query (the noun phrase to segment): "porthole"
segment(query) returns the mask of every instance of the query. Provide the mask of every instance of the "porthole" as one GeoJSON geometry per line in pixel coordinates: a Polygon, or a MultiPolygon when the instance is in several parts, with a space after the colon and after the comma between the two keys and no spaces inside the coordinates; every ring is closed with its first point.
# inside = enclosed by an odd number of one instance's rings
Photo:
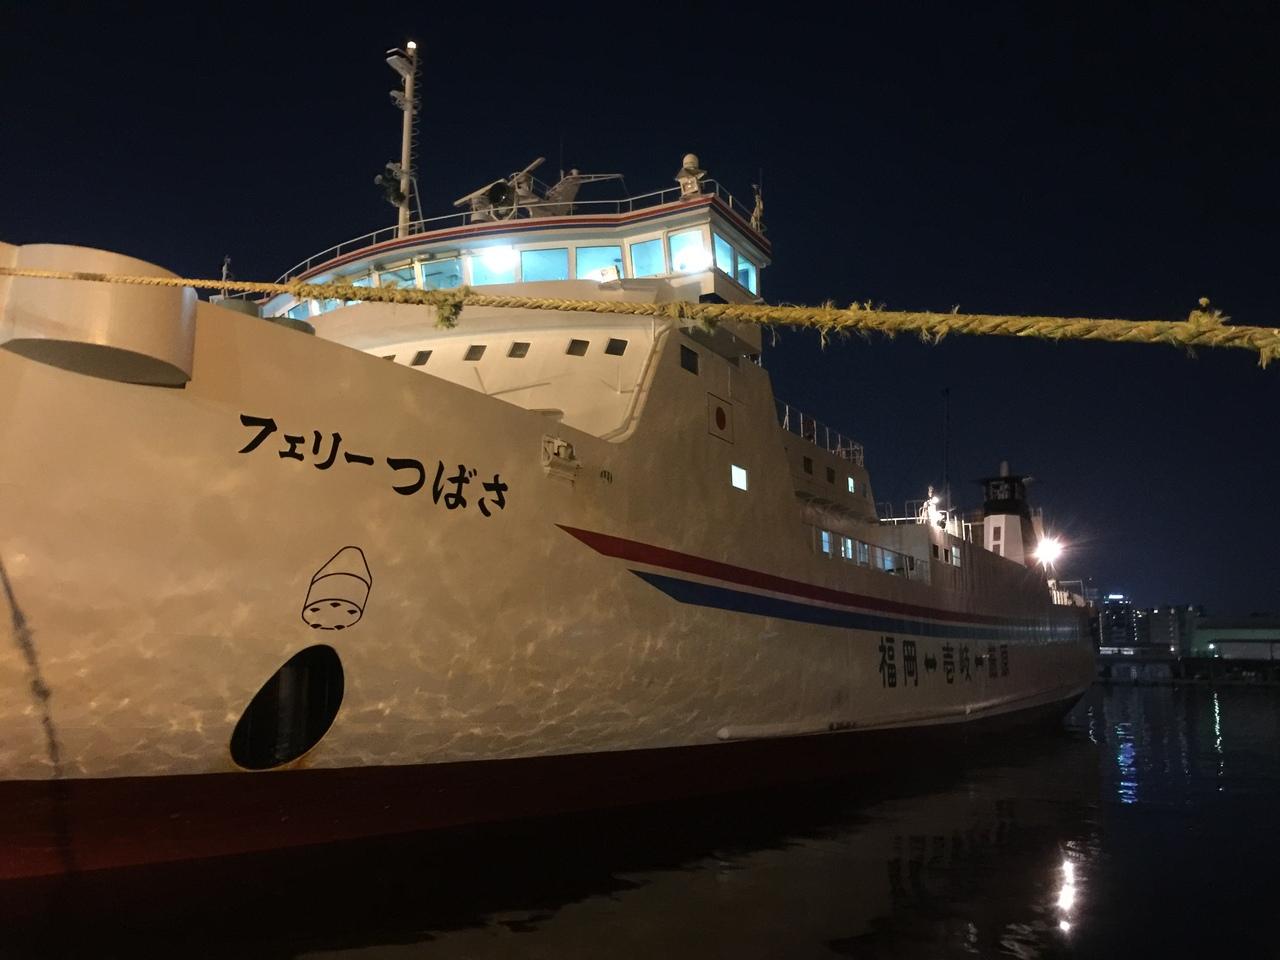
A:
{"type": "Polygon", "coordinates": [[[340,658],[332,647],[322,644],[309,647],[294,655],[259,689],[242,714],[231,737],[230,750],[233,761],[241,767],[253,770],[265,770],[291,762],[309,751],[324,737],[336,718],[344,693],[344,677],[340,658]]]}

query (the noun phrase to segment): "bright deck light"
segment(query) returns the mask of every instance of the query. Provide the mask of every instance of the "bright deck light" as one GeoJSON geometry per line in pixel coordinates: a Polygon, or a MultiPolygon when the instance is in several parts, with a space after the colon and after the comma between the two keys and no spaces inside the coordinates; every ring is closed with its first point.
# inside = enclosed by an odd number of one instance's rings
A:
{"type": "Polygon", "coordinates": [[[1060,557],[1064,549],[1061,541],[1053,537],[1045,537],[1040,540],[1034,554],[1036,561],[1045,566],[1052,566],[1060,557]]]}
{"type": "Polygon", "coordinates": [[[486,268],[493,272],[504,272],[514,268],[517,261],[517,252],[510,246],[497,246],[485,248],[478,253],[486,268]]]}

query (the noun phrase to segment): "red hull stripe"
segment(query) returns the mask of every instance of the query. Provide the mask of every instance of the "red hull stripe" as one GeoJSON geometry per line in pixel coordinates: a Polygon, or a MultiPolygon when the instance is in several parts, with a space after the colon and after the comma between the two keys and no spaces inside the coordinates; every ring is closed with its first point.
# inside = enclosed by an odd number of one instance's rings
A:
{"type": "Polygon", "coordinates": [[[603,555],[644,564],[814,601],[950,622],[1011,626],[1029,622],[1025,620],[926,607],[848,592],[799,581],[623,538],[558,524],[560,528],[603,555]]]}

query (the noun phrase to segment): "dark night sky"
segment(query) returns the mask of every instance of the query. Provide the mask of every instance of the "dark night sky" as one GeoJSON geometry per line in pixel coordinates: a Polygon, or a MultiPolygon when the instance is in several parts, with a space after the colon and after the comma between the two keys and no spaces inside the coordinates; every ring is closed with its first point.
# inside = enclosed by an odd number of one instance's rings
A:
{"type": "MultiPolygon", "coordinates": [[[[791,4],[754,18],[744,5],[529,6],[514,14],[494,4],[305,6],[286,12],[159,8],[151,13],[0,1],[0,240],[95,245],[157,262],[184,275],[213,276],[228,252],[241,279],[269,279],[327,245],[393,222],[371,179],[399,150],[399,116],[386,97],[395,82],[382,51],[415,37],[426,55],[420,177],[427,213],[538,155],[586,170],[623,171],[633,193],[667,186],[686,150],[741,196],[762,168],[776,263],[762,277],[771,302],[876,301],[892,307],[1172,319],[1184,316],[1205,295],[1242,324],[1280,321],[1276,261],[1280,248],[1280,73],[1274,51],[1280,21],[1265,5],[1085,7],[1005,3],[938,14],[939,5],[848,6],[842,14],[791,4]]],[[[1073,546],[1064,576],[1089,576],[1144,603],[1203,603],[1215,614],[1280,609],[1277,409],[1280,369],[1261,371],[1246,352],[1203,353],[1193,360],[1170,348],[956,339],[931,348],[909,338],[841,343],[819,352],[815,337],[788,332],[766,356],[778,394],[864,442],[878,500],[914,498],[942,477],[942,387],[952,387],[951,473],[958,501],[978,499],[967,480],[991,473],[1001,458],[1037,478],[1033,496],[1073,546]]]]}

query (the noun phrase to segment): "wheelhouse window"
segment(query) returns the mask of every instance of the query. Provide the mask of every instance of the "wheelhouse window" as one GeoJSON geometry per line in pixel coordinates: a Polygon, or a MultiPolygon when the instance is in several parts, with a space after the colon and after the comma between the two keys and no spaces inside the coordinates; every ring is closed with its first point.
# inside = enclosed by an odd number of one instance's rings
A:
{"type": "Polygon", "coordinates": [[[715,267],[730,276],[734,276],[734,249],[726,240],[717,234],[712,233],[715,267]]]}
{"type": "Polygon", "coordinates": [[[580,339],[571,339],[566,350],[567,354],[573,356],[584,356],[587,352],[589,345],[589,341],[580,339]]]}
{"type": "Polygon", "coordinates": [[[526,282],[567,280],[569,276],[568,248],[555,248],[553,249],[537,249],[520,251],[521,279],[526,282]]]}
{"type": "Polygon", "coordinates": [[[297,320],[307,320],[310,316],[310,301],[302,301],[287,311],[287,316],[292,319],[297,320]]]}
{"type": "Polygon", "coordinates": [[[486,345],[470,345],[467,350],[463,359],[466,361],[479,361],[483,355],[486,349],[486,345]]]}
{"type": "Polygon", "coordinates": [[[603,281],[614,279],[612,272],[616,271],[616,277],[623,277],[624,271],[621,246],[587,246],[576,248],[576,278],[603,281]]]}
{"type": "Polygon", "coordinates": [[[423,262],[421,268],[424,289],[432,290],[456,288],[462,284],[461,260],[455,257],[423,262]]]}
{"type": "Polygon", "coordinates": [[[520,258],[510,246],[495,246],[478,251],[469,257],[473,285],[507,284],[516,282],[516,269],[520,258]]]}
{"type": "Polygon", "coordinates": [[[666,273],[661,238],[656,238],[631,244],[630,249],[632,265],[632,276],[637,277],[649,277],[662,275],[666,273]]]}
{"type": "Polygon", "coordinates": [[[702,229],[694,229],[671,234],[669,240],[671,262],[674,271],[680,273],[697,273],[709,269],[712,263],[711,253],[707,250],[702,229]]]}
{"type": "Polygon", "coordinates": [[[432,350],[421,350],[416,352],[411,362],[411,365],[416,366],[422,366],[426,364],[432,354],[432,350]]]}
{"type": "Polygon", "coordinates": [[[753,294],[758,294],[758,268],[744,257],[739,255],[737,259],[737,268],[736,279],[739,284],[753,294]]]}
{"type": "Polygon", "coordinates": [[[393,288],[413,288],[417,285],[415,269],[411,263],[391,270],[379,272],[379,286],[393,288]]]}
{"type": "Polygon", "coordinates": [[[514,341],[510,347],[507,356],[510,358],[524,358],[528,353],[531,344],[528,342],[514,341]]]}
{"type": "Polygon", "coordinates": [[[625,352],[628,342],[624,339],[610,338],[607,342],[604,353],[611,356],[622,356],[625,352]]]}

